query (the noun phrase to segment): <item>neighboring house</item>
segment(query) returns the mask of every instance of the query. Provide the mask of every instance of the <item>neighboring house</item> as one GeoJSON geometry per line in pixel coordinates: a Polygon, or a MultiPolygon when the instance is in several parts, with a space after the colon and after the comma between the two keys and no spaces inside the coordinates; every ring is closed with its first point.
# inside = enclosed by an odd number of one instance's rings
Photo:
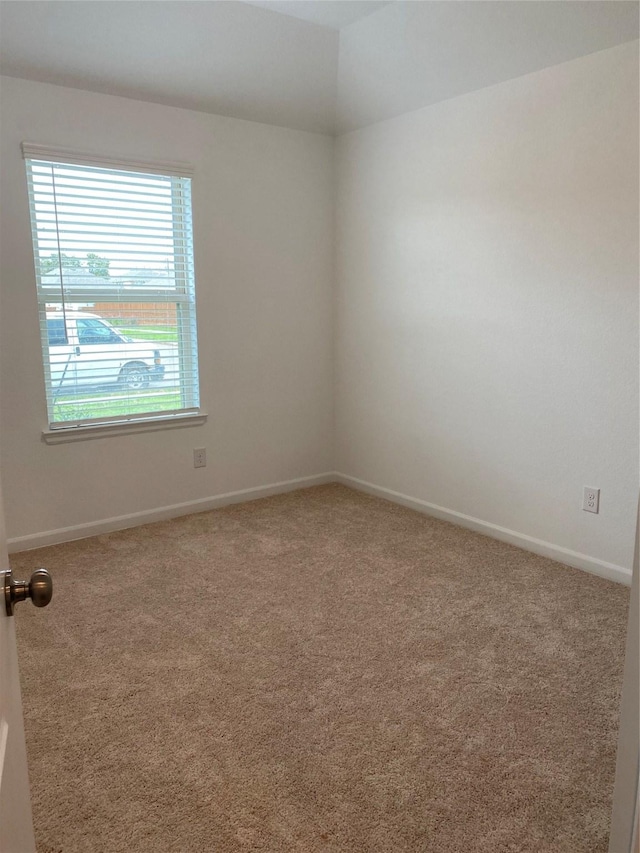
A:
{"type": "Polygon", "coordinates": [[[92,312],[108,319],[124,320],[127,324],[154,326],[158,324],[176,326],[176,309],[174,304],[159,302],[122,303],[99,300],[99,291],[107,285],[111,291],[132,289],[146,286],[156,289],[161,289],[164,283],[173,279],[165,272],[146,269],[125,271],[122,275],[106,278],[95,274],[83,267],[79,268],[58,267],[41,277],[42,286],[51,289],[51,305],[60,304],[61,283],[65,296],[65,306],[71,310],[80,310],[84,308],[91,308],[92,312]]]}
{"type": "Polygon", "coordinates": [[[104,279],[83,268],[78,268],[57,267],[41,277],[42,286],[51,289],[51,305],[59,304],[61,300],[61,290],[64,290],[66,307],[72,310],[77,310],[88,307],[93,307],[95,303],[91,296],[101,284],[104,284],[104,279]],[[86,291],[87,297],[82,299],[82,291],[86,291]],[[73,301],[66,301],[67,293],[73,301]]]}

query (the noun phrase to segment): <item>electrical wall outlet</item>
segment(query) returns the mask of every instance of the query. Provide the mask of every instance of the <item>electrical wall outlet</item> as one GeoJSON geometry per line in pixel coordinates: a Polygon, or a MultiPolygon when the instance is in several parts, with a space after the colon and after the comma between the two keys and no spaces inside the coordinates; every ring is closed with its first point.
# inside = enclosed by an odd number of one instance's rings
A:
{"type": "Polygon", "coordinates": [[[582,507],[584,511],[595,513],[599,513],[599,507],[600,489],[585,486],[583,492],[583,505],[582,507]]]}
{"type": "Polygon", "coordinates": [[[193,462],[194,468],[206,467],[206,449],[204,448],[193,449],[193,462]]]}

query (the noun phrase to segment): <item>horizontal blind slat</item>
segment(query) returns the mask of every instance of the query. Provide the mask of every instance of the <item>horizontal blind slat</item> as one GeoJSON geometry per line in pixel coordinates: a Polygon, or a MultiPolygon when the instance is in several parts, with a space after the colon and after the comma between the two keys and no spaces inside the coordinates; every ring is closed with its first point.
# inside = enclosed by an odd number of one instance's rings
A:
{"type": "MultiPolygon", "coordinates": [[[[111,236],[123,236],[130,235],[139,239],[146,235],[153,236],[164,235],[172,238],[175,234],[169,224],[155,226],[144,224],[132,224],[122,225],[119,230],[105,230],[115,228],[114,224],[101,222],[92,227],[90,223],[80,220],[69,220],[60,215],[58,219],[59,225],[66,229],[73,229],[74,233],[83,234],[97,234],[111,236]]],[[[55,227],[55,217],[50,220],[40,217],[44,227],[50,225],[55,227]]]]}
{"type": "MultiPolygon", "coordinates": [[[[157,218],[161,221],[165,215],[170,221],[174,211],[169,210],[157,211],[141,211],[136,214],[131,211],[120,213],[120,209],[116,207],[105,207],[102,205],[95,205],[88,201],[85,203],[68,201],[62,206],[56,207],[53,197],[41,202],[41,209],[49,205],[52,211],[61,211],[81,209],[86,211],[97,210],[102,211],[101,216],[108,217],[121,217],[125,219],[157,218]]],[[[30,196],[31,203],[30,208],[35,214],[35,203],[31,194],[30,196]]]]}

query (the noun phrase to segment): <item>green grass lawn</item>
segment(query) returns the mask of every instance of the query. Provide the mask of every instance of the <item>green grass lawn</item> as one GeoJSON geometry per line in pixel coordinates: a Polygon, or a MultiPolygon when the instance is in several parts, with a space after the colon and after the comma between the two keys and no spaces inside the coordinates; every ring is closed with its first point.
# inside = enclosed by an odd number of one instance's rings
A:
{"type": "Polygon", "coordinates": [[[151,412],[176,410],[182,407],[181,396],[179,392],[167,390],[132,391],[129,396],[123,389],[114,392],[90,391],[83,395],[62,395],[56,399],[54,407],[54,422],[98,418],[105,418],[128,414],[143,414],[151,412]]]}
{"type": "Polygon", "coordinates": [[[122,325],[116,320],[111,320],[110,323],[120,332],[125,335],[134,339],[178,343],[178,332],[176,326],[156,325],[148,327],[144,326],[138,326],[122,325]]]}

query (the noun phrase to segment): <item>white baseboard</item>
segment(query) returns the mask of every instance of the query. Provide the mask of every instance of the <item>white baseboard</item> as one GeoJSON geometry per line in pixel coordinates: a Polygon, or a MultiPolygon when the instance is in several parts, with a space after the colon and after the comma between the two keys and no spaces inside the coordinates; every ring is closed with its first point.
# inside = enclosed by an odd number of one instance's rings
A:
{"type": "Polygon", "coordinates": [[[231,492],[210,497],[77,525],[9,539],[7,543],[9,553],[24,551],[75,540],[190,514],[201,512],[236,503],[245,502],[273,495],[332,482],[336,479],[332,471],[321,474],[231,492]]]}
{"type": "Polygon", "coordinates": [[[631,570],[490,523],[338,472],[327,472],[320,474],[231,492],[210,497],[68,527],[8,539],[9,554],[75,540],[181,516],[322,484],[336,482],[469,529],[565,564],[626,585],[631,585],[631,570]]]}
{"type": "Polygon", "coordinates": [[[335,472],[335,481],[355,489],[402,505],[426,514],[475,531],[578,569],[630,586],[632,575],[631,569],[603,561],[493,524],[422,500],[411,497],[341,473],[335,472]]]}

